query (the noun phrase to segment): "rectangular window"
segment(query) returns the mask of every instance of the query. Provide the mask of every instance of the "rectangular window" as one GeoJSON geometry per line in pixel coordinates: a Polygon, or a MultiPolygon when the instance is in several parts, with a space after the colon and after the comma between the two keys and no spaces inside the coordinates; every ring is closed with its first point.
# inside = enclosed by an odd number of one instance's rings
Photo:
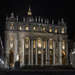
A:
{"type": "Polygon", "coordinates": [[[52,32],[52,28],[49,28],[49,32],[52,32]]]}

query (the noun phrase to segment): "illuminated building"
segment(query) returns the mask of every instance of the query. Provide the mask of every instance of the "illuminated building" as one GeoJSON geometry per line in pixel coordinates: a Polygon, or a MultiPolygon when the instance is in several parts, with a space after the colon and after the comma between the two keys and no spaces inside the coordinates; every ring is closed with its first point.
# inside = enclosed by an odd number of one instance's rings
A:
{"type": "Polygon", "coordinates": [[[33,17],[32,14],[30,7],[27,14],[27,17],[25,17],[24,16],[23,21],[19,21],[17,16],[16,18],[12,12],[11,15],[11,16],[6,19],[6,23],[5,38],[5,56],[6,54],[5,62],[5,66],[6,68],[11,67],[15,67],[16,60],[17,61],[21,62],[20,63],[20,67],[27,65],[43,65],[41,66],[46,65],[61,65],[65,64],[64,65],[68,64],[68,41],[67,28],[66,24],[63,19],[63,17],[60,22],[61,23],[54,24],[54,23],[53,19],[51,24],[47,18],[47,20],[40,17],[33,17]]]}

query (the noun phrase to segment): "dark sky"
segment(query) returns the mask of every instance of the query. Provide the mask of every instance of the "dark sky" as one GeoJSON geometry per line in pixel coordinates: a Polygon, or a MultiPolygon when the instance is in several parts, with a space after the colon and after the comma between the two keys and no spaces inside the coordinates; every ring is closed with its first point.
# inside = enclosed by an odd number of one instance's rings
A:
{"type": "Polygon", "coordinates": [[[31,5],[31,9],[32,9],[33,16],[53,16],[51,17],[55,19],[59,18],[64,17],[65,20],[68,24],[67,23],[68,27],[68,32],[70,35],[71,40],[74,36],[74,26],[75,28],[74,23],[74,5],[73,7],[74,3],[73,5],[74,1],[73,3],[72,0],[70,1],[72,2],[65,0],[0,0],[0,28],[2,30],[1,28],[3,28],[5,21],[5,16],[10,14],[12,11],[16,13],[16,15],[24,16],[26,13],[29,6],[30,5],[31,5]]]}

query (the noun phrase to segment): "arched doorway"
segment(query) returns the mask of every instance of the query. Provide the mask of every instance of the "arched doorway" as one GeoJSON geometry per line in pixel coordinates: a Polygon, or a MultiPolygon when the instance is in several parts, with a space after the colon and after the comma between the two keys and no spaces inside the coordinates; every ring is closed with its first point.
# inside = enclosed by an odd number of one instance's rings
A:
{"type": "Polygon", "coordinates": [[[14,54],[13,50],[10,50],[9,53],[9,67],[12,67],[10,68],[14,67],[14,54]]]}
{"type": "Polygon", "coordinates": [[[66,53],[63,49],[62,52],[62,64],[66,64],[66,53]]]}

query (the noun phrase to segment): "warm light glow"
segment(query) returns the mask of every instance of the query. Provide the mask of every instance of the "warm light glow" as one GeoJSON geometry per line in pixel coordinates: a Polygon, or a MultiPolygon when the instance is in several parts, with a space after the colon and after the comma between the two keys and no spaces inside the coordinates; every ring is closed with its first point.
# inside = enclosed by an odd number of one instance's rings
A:
{"type": "Polygon", "coordinates": [[[29,37],[24,38],[28,40],[29,40],[29,37]]]}
{"type": "Polygon", "coordinates": [[[62,53],[65,57],[66,54],[64,50],[62,50],[62,53]]]}
{"type": "Polygon", "coordinates": [[[19,61],[19,55],[17,54],[16,62],[17,61],[19,61]]]}
{"type": "Polygon", "coordinates": [[[42,30],[45,31],[45,27],[44,26],[42,30]]]}
{"type": "Polygon", "coordinates": [[[13,24],[12,22],[11,26],[15,25],[13,24]]]}
{"type": "Polygon", "coordinates": [[[30,46],[27,44],[25,44],[25,48],[28,48],[30,46]]]}
{"type": "Polygon", "coordinates": [[[46,48],[46,41],[42,42],[44,43],[44,48],[46,48]]]}
{"type": "Polygon", "coordinates": [[[53,51],[51,49],[50,52],[51,56],[53,53],[53,51]]]}
{"type": "Polygon", "coordinates": [[[13,48],[13,44],[14,43],[10,42],[10,48],[13,48]]]}
{"type": "Polygon", "coordinates": [[[14,26],[10,26],[10,29],[14,29],[14,26]]]}
{"type": "Polygon", "coordinates": [[[62,48],[64,51],[65,47],[65,40],[63,40],[62,43],[62,48]]]}
{"type": "Polygon", "coordinates": [[[11,41],[13,41],[13,37],[11,35],[10,40],[11,41]]]}
{"type": "Polygon", "coordinates": [[[29,27],[25,27],[25,30],[29,30],[29,27]]]}
{"type": "Polygon", "coordinates": [[[13,40],[14,40],[12,36],[10,38],[10,48],[13,48],[14,44],[13,45],[13,40]]]}
{"type": "Polygon", "coordinates": [[[37,27],[33,27],[33,30],[37,29],[35,28],[37,27]]]}
{"type": "Polygon", "coordinates": [[[25,48],[29,48],[29,38],[27,36],[25,39],[25,48]]]}
{"type": "Polygon", "coordinates": [[[51,29],[50,27],[49,32],[52,32],[52,28],[51,29]]]}
{"type": "Polygon", "coordinates": [[[30,17],[32,14],[31,9],[29,7],[28,14],[30,17]]]}
{"type": "Polygon", "coordinates": [[[61,33],[62,33],[66,32],[64,30],[64,28],[62,28],[61,33]]]}
{"type": "Polygon", "coordinates": [[[42,45],[41,44],[41,40],[39,38],[38,42],[38,46],[40,49],[42,45]]]}
{"type": "Polygon", "coordinates": [[[63,51],[65,48],[64,44],[62,47],[63,51]]]}
{"type": "Polygon", "coordinates": [[[53,40],[51,38],[49,41],[49,48],[52,49],[53,49],[53,40]]]}
{"type": "Polygon", "coordinates": [[[38,54],[41,54],[41,50],[40,51],[39,49],[38,54]]]}
{"type": "Polygon", "coordinates": [[[57,33],[57,29],[55,27],[55,33],[57,33]]]}
{"type": "Polygon", "coordinates": [[[14,67],[14,64],[12,63],[9,65],[12,67],[14,67]]]}
{"type": "Polygon", "coordinates": [[[10,27],[10,29],[13,29],[13,22],[10,27]]]}
{"type": "Polygon", "coordinates": [[[22,30],[22,27],[20,25],[19,30],[22,30]]]}
{"type": "Polygon", "coordinates": [[[36,43],[34,39],[33,42],[33,48],[36,48],[36,43]]]}

